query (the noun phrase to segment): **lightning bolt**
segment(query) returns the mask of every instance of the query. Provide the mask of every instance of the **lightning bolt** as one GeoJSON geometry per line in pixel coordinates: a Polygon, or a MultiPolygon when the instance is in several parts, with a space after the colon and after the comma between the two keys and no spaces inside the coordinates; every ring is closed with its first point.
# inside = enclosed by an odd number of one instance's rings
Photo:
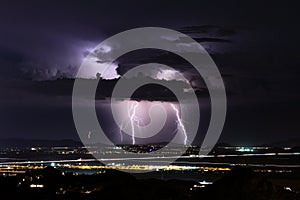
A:
{"type": "Polygon", "coordinates": [[[123,141],[123,135],[122,131],[124,122],[122,119],[122,122],[120,126],[119,132],[120,134],[120,139],[122,143],[123,141]]]}
{"type": "Polygon", "coordinates": [[[171,104],[171,106],[175,112],[176,113],[177,123],[177,127],[178,125],[181,129],[184,136],[184,145],[188,144],[187,143],[187,138],[188,140],[187,135],[187,133],[184,125],[179,115],[179,111],[174,104],[171,104]]]}
{"type": "Polygon", "coordinates": [[[88,133],[88,139],[91,139],[91,136],[92,132],[90,130],[88,133]]]}
{"type": "Polygon", "coordinates": [[[120,126],[119,127],[119,132],[121,141],[123,142],[123,130],[129,126],[130,126],[131,131],[132,143],[134,146],[135,142],[136,131],[136,127],[137,125],[140,132],[141,130],[141,124],[145,124],[144,120],[137,115],[137,107],[140,105],[139,102],[133,101],[128,101],[128,105],[127,103],[128,109],[127,113],[128,117],[126,120],[122,120],[122,122],[120,126]]]}
{"type": "Polygon", "coordinates": [[[132,133],[132,143],[134,146],[135,142],[135,131],[134,124],[135,122],[139,122],[139,120],[137,120],[136,113],[136,109],[138,106],[138,102],[133,102],[131,105],[129,110],[128,111],[128,116],[130,120],[131,129],[132,133]]]}

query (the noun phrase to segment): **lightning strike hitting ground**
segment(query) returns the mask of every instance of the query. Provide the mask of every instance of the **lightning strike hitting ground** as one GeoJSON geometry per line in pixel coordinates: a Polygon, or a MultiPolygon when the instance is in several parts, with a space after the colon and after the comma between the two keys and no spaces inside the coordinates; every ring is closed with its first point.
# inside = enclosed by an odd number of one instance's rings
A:
{"type": "Polygon", "coordinates": [[[119,130],[120,135],[120,139],[122,143],[123,141],[123,132],[122,134],[123,125],[124,121],[122,119],[122,123],[119,130]]]}
{"type": "Polygon", "coordinates": [[[88,134],[88,139],[91,139],[91,131],[89,131],[88,134]]]}
{"type": "Polygon", "coordinates": [[[135,142],[135,132],[134,123],[137,121],[136,116],[136,109],[138,106],[138,102],[133,102],[135,103],[131,104],[131,106],[129,110],[128,111],[128,116],[130,120],[131,129],[132,133],[132,143],[134,146],[135,142]]]}
{"type": "Polygon", "coordinates": [[[177,124],[181,129],[184,136],[184,145],[188,144],[187,143],[187,135],[186,130],[182,121],[179,115],[179,111],[174,104],[171,104],[171,106],[175,112],[176,113],[177,123],[177,124]]]}

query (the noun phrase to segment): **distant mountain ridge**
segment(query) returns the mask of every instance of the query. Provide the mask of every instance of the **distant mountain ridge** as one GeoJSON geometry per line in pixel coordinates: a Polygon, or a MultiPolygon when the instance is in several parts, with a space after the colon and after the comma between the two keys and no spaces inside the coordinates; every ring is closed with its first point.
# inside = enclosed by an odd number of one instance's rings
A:
{"type": "Polygon", "coordinates": [[[284,140],[270,143],[265,145],[265,146],[278,147],[282,147],[280,148],[287,147],[300,147],[300,138],[292,138],[290,139],[284,140]]]}
{"type": "Polygon", "coordinates": [[[43,140],[39,139],[37,140],[31,139],[0,139],[0,149],[3,148],[11,148],[16,147],[20,148],[33,147],[65,147],[63,146],[72,147],[78,147],[83,146],[81,142],[69,139],[55,140],[43,140]]]}
{"type": "MultiPolygon", "coordinates": [[[[82,147],[84,146],[81,141],[71,140],[73,139],[63,139],[59,140],[59,139],[55,140],[53,139],[49,140],[45,139],[26,139],[14,138],[11,138],[7,139],[0,139],[0,149],[7,148],[11,148],[15,147],[19,148],[34,147],[82,147]]],[[[293,139],[289,139],[284,141],[280,141],[267,144],[257,145],[254,146],[265,146],[282,148],[287,147],[300,147],[300,138],[295,138],[293,139]]],[[[233,146],[240,146],[238,145],[232,145],[228,143],[217,143],[214,148],[218,147],[233,146]]],[[[168,142],[160,142],[162,143],[151,144],[153,143],[145,144],[140,144],[145,146],[150,145],[155,145],[164,146],[168,145],[168,142]]],[[[129,145],[130,147],[130,144],[114,144],[117,146],[129,145]]],[[[105,145],[103,144],[90,144],[93,145],[105,145]]]]}

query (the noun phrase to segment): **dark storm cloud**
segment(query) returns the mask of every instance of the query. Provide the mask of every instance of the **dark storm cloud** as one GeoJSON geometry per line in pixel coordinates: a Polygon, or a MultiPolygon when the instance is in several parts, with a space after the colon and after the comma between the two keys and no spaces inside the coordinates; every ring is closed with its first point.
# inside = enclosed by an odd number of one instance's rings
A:
{"type": "MultiPolygon", "coordinates": [[[[52,76],[48,71],[60,71],[64,74],[69,74],[68,66],[78,67],[82,59],[87,52],[87,48],[91,48],[106,37],[125,29],[143,26],[160,26],[174,28],[194,36],[196,40],[202,43],[210,53],[225,53],[234,49],[250,49],[261,50],[261,46],[248,47],[252,43],[251,38],[257,40],[254,44],[263,43],[263,40],[285,32],[291,28],[281,23],[284,19],[290,23],[294,23],[293,13],[290,9],[275,2],[271,4],[263,3],[253,3],[219,2],[217,7],[207,2],[177,1],[171,3],[155,1],[147,2],[132,1],[128,2],[100,1],[92,1],[87,4],[80,1],[65,1],[61,2],[43,1],[20,2],[8,1],[3,3],[0,9],[0,16],[1,28],[0,33],[1,39],[0,43],[3,47],[12,49],[18,54],[26,58],[22,64],[11,64],[12,72],[6,72],[7,76],[15,76],[15,71],[26,72],[25,75],[32,79],[56,78],[56,75],[52,76]],[[256,29],[256,31],[244,34],[243,30],[256,29]],[[267,36],[260,38],[262,32],[266,31],[267,36]],[[277,24],[273,22],[277,20],[281,27],[276,29],[277,24]],[[223,43],[234,42],[234,47],[223,43]],[[267,10],[267,14],[262,11],[267,10]],[[262,25],[267,24],[267,28],[262,25]],[[245,44],[246,40],[251,40],[245,44]]],[[[277,40],[276,42],[283,43],[277,40]]]]}
{"type": "MultiPolygon", "coordinates": [[[[1,46],[12,48],[17,53],[29,58],[26,62],[27,65],[32,65],[32,68],[40,68],[45,69],[54,68],[62,70],[70,65],[79,65],[84,54],[87,48],[91,48],[106,37],[118,32],[131,28],[143,26],[160,26],[172,28],[179,28],[191,24],[204,23],[195,19],[208,16],[209,10],[203,9],[199,11],[199,7],[205,6],[207,3],[199,2],[200,3],[175,1],[170,5],[166,2],[155,1],[147,2],[132,1],[128,2],[98,1],[92,1],[87,4],[80,1],[42,1],[20,2],[8,1],[2,3],[0,10],[0,18],[1,28],[0,32],[1,40],[0,42],[1,46]],[[183,9],[190,14],[182,12],[183,9]]],[[[219,33],[228,31],[231,28],[212,26],[202,26],[201,31],[217,36],[224,35],[219,33]]],[[[195,26],[194,27],[199,33],[199,27],[195,26]]],[[[18,70],[19,66],[12,66],[18,70]]],[[[211,23],[216,20],[210,19],[211,23]]],[[[224,7],[232,6],[229,4],[224,7]]],[[[212,6],[208,4],[209,9],[212,6]]]]}
{"type": "Polygon", "coordinates": [[[235,28],[223,27],[212,25],[203,25],[201,26],[191,26],[180,28],[179,31],[180,31],[187,34],[208,34],[211,36],[218,37],[231,36],[236,34],[237,32],[235,28]]]}

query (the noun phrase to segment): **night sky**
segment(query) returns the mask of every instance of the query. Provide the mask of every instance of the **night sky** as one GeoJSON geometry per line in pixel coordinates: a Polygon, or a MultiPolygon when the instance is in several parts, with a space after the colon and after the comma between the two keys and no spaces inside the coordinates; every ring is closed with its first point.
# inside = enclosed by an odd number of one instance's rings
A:
{"type": "MultiPolygon", "coordinates": [[[[115,34],[132,28],[153,26],[174,29],[193,37],[204,46],[216,63],[223,77],[227,93],[228,107],[226,122],[219,142],[244,145],[259,144],[287,140],[300,137],[299,115],[300,111],[300,80],[298,76],[300,71],[299,42],[300,29],[299,24],[299,6],[292,2],[280,1],[219,1],[133,1],[10,1],[2,0],[0,8],[0,138],[51,139],[78,139],[72,116],[71,101],[71,91],[63,92],[58,88],[57,93],[46,87],[38,87],[46,80],[54,81],[59,78],[74,78],[78,68],[84,58],[98,43],[115,34]]],[[[196,76],[183,65],[176,65],[176,69],[184,74],[188,79],[196,82],[200,77],[196,76]]],[[[121,75],[123,70],[134,61],[134,57],[119,63],[118,69],[112,69],[112,73],[116,71],[121,75]]],[[[202,83],[197,83],[200,88],[202,83]]],[[[169,59],[157,56],[161,59],[169,59]]]]}

